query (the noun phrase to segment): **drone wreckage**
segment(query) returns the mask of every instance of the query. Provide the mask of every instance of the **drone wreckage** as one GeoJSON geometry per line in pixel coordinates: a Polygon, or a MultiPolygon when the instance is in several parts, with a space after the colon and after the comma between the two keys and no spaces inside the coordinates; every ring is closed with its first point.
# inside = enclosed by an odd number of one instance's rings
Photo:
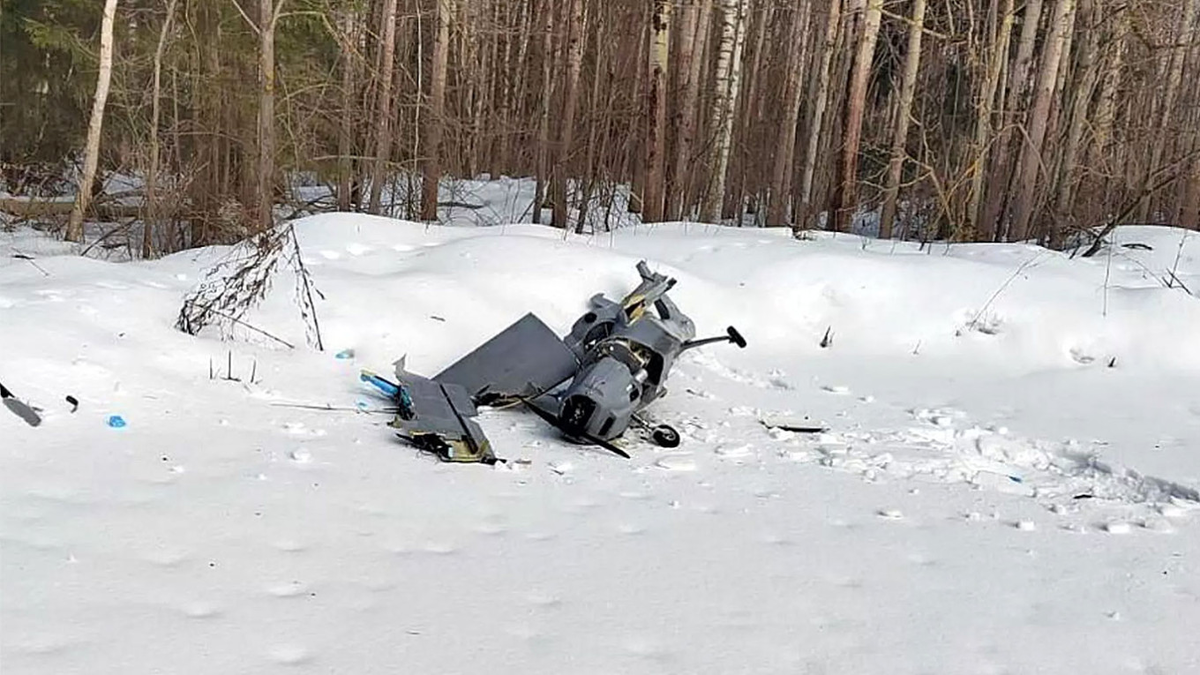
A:
{"type": "Polygon", "coordinates": [[[643,408],[666,394],[665,381],[678,356],[689,349],[718,342],[730,342],[745,349],[745,340],[732,325],[724,336],[696,340],[694,324],[667,295],[677,281],[653,271],[642,261],[636,265],[642,282],[617,304],[600,293],[590,298],[590,310],[578,319],[567,336],[561,339],[533,313],[527,314],[431,379],[406,371],[403,358],[395,363],[395,383],[367,370],[360,377],[383,392],[395,406],[396,414],[390,424],[405,441],[448,462],[479,462],[493,465],[498,459],[476,418],[479,406],[524,405],[575,442],[597,445],[628,459],[630,455],[612,442],[633,425],[645,432],[661,447],[676,447],[681,440],[677,431],[666,424],[653,425],[640,415],[643,408]]]}

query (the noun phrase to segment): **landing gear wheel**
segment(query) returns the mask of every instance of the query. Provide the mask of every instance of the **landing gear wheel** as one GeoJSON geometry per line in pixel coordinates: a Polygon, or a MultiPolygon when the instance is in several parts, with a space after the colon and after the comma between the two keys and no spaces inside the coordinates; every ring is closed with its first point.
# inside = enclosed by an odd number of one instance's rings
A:
{"type": "Polygon", "coordinates": [[[666,424],[662,424],[653,428],[652,433],[652,439],[658,445],[665,448],[673,448],[679,446],[680,442],[680,435],[674,428],[666,424]]]}

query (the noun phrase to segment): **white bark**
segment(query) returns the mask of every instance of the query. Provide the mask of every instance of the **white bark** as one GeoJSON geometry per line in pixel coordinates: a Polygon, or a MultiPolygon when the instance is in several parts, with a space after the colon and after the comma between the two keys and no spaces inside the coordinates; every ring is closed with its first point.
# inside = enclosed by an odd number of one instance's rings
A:
{"type": "Polygon", "coordinates": [[[97,169],[99,148],[105,108],[111,80],[113,45],[113,30],[117,0],[106,0],[103,11],[99,60],[99,71],[87,135],[83,173],[81,177],[76,198],[66,233],[66,239],[75,242],[83,242],[83,218],[92,196],[91,191],[97,169]]]}
{"type": "Polygon", "coordinates": [[[715,147],[715,163],[704,204],[702,220],[714,223],[721,215],[726,185],[735,108],[739,92],[745,20],[744,0],[722,0],[723,6],[721,34],[718,50],[718,60],[716,74],[716,93],[713,106],[713,122],[716,134],[715,147]]]}

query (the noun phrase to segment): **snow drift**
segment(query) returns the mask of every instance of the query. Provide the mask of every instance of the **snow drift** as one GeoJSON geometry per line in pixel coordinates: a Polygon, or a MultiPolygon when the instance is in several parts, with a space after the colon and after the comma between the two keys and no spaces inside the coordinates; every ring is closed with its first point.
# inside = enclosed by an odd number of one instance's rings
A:
{"type": "Polygon", "coordinates": [[[851,672],[856,673],[1187,672],[1200,666],[1191,635],[1200,621],[1194,515],[1200,487],[1200,300],[1200,242],[1171,228],[1121,228],[1111,249],[1086,259],[1023,245],[915,245],[820,233],[798,241],[774,231],[671,224],[580,237],[533,225],[447,229],[343,213],[294,222],[306,265],[323,298],[315,302],[326,351],[311,350],[285,274],[245,321],[297,348],[246,329],[227,342],[212,330],[189,336],[173,328],[183,298],[231,248],[183,252],[159,261],[113,264],[77,256],[27,230],[3,235],[5,246],[36,258],[0,260],[0,378],[18,395],[41,407],[47,421],[34,430],[10,415],[0,419],[0,654],[6,672],[435,672],[851,672]],[[653,413],[681,430],[684,443],[672,451],[634,444],[631,462],[562,442],[540,420],[516,411],[488,411],[479,419],[508,465],[446,466],[394,441],[381,416],[353,410],[379,403],[356,376],[360,366],[384,370],[403,353],[411,370],[433,373],[529,310],[564,332],[596,291],[617,297],[635,284],[640,259],[680,279],[672,295],[705,336],[735,324],[750,342],[746,351],[703,347],[680,361],[653,413]],[[762,419],[806,417],[829,425],[829,433],[806,436],[765,428],[762,419]],[[75,414],[61,401],[70,392],[83,403],[75,414]],[[113,413],[128,421],[123,429],[104,425],[113,413]],[[293,404],[348,408],[327,413],[293,404]]]}

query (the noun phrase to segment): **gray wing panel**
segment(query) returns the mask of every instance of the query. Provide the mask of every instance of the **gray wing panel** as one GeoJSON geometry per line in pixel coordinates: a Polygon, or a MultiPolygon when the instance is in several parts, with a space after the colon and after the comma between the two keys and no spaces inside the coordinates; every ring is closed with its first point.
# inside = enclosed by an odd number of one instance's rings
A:
{"type": "Polygon", "coordinates": [[[504,396],[535,396],[569,378],[577,369],[577,361],[573,353],[551,329],[533,314],[529,313],[434,377],[434,381],[462,385],[470,396],[478,400],[479,395],[489,393],[504,396]]]}
{"type": "MultiPolygon", "coordinates": [[[[410,432],[443,434],[458,437],[463,436],[463,427],[452,403],[443,392],[442,388],[438,383],[422,378],[410,378],[402,383],[411,397],[416,417],[411,421],[398,420],[405,430],[410,432]]],[[[473,405],[469,414],[465,410],[462,414],[470,416],[474,414],[473,405]]]]}

